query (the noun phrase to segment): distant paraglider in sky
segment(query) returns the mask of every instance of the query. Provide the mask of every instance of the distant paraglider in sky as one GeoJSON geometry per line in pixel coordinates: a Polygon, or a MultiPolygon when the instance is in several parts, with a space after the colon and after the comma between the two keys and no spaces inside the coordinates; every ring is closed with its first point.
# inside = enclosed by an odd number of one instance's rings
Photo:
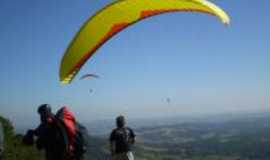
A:
{"type": "Polygon", "coordinates": [[[89,92],[92,93],[93,93],[93,89],[89,89],[89,92]]]}
{"type": "Polygon", "coordinates": [[[228,15],[220,8],[214,4],[205,0],[136,0],[123,0],[119,1],[115,1],[99,11],[87,21],[81,28],[68,47],[62,59],[59,72],[60,80],[64,85],[70,83],[85,63],[105,42],[111,38],[116,34],[129,26],[134,24],[139,21],[146,19],[153,16],[171,12],[186,12],[190,11],[202,13],[206,13],[217,17],[225,24],[229,24],[230,20],[228,15]]]}
{"type": "MultiPolygon", "coordinates": [[[[95,74],[86,74],[82,76],[81,75],[80,80],[90,79],[95,78],[96,79],[100,78],[100,76],[95,74]]],[[[89,93],[93,93],[93,89],[89,89],[89,93]]]]}
{"type": "Polygon", "coordinates": [[[87,79],[96,78],[96,79],[100,78],[100,76],[95,74],[86,74],[82,76],[81,75],[80,80],[87,79]]]}
{"type": "Polygon", "coordinates": [[[170,103],[171,101],[170,97],[169,99],[168,97],[166,100],[167,103],[170,103]]]}

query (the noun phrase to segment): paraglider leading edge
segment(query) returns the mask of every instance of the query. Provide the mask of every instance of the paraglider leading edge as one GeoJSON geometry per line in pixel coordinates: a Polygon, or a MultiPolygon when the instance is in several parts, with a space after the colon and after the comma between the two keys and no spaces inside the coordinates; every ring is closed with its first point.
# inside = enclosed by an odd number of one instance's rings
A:
{"type": "Polygon", "coordinates": [[[186,12],[190,11],[210,14],[219,17],[222,22],[227,25],[230,23],[230,19],[228,15],[220,8],[214,4],[205,0],[158,0],[160,1],[152,0],[142,0],[138,1],[130,0],[119,0],[105,7],[99,11],[87,21],[81,28],[67,49],[63,57],[61,62],[59,75],[60,77],[60,81],[64,84],[70,83],[85,63],[104,43],[116,34],[131,25],[146,18],[165,13],[172,12],[186,12]]]}

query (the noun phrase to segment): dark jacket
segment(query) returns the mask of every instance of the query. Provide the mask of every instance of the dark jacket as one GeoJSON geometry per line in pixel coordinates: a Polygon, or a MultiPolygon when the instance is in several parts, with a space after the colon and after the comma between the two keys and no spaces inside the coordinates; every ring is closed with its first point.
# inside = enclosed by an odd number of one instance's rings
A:
{"type": "Polygon", "coordinates": [[[117,128],[112,131],[109,139],[112,146],[112,150],[113,154],[124,153],[131,151],[131,145],[134,143],[135,139],[135,135],[132,129],[131,129],[127,127],[122,127],[124,128],[117,128]]]}
{"type": "Polygon", "coordinates": [[[36,143],[38,149],[44,149],[46,153],[46,160],[65,160],[66,150],[67,145],[66,135],[64,135],[63,126],[60,126],[61,124],[55,120],[54,119],[50,122],[46,123],[42,123],[34,130],[34,134],[37,138],[36,143]]]}

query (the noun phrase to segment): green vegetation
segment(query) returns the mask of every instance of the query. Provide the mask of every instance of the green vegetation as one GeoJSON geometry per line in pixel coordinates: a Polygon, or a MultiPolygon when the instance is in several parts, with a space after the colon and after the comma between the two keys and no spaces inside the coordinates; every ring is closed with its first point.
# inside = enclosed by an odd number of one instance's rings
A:
{"type": "Polygon", "coordinates": [[[22,142],[22,136],[18,135],[15,135],[13,126],[12,126],[11,122],[4,118],[5,117],[0,116],[0,122],[3,126],[4,130],[4,148],[3,159],[6,160],[44,160],[43,155],[43,153],[37,150],[32,146],[33,147],[23,145],[21,142],[22,142]]]}

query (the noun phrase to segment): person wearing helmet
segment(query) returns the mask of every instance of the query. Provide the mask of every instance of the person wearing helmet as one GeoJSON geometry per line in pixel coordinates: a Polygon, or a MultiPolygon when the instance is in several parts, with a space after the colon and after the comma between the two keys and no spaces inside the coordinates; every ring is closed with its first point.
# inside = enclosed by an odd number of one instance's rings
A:
{"type": "Polygon", "coordinates": [[[46,160],[66,160],[65,155],[66,146],[65,135],[63,135],[63,129],[59,123],[55,120],[54,115],[51,110],[51,108],[49,104],[43,104],[38,107],[38,113],[40,117],[40,124],[36,129],[32,130],[28,130],[26,135],[25,135],[23,139],[23,143],[27,145],[32,145],[35,143],[38,149],[41,150],[45,150],[45,152],[46,160]]]}
{"type": "Polygon", "coordinates": [[[126,125],[125,117],[121,115],[116,118],[116,125],[117,127],[111,132],[109,140],[110,142],[110,148],[113,160],[134,160],[133,153],[132,155],[131,148],[132,146],[135,142],[135,135],[133,131],[133,130],[128,127],[124,126],[126,125]]]}

